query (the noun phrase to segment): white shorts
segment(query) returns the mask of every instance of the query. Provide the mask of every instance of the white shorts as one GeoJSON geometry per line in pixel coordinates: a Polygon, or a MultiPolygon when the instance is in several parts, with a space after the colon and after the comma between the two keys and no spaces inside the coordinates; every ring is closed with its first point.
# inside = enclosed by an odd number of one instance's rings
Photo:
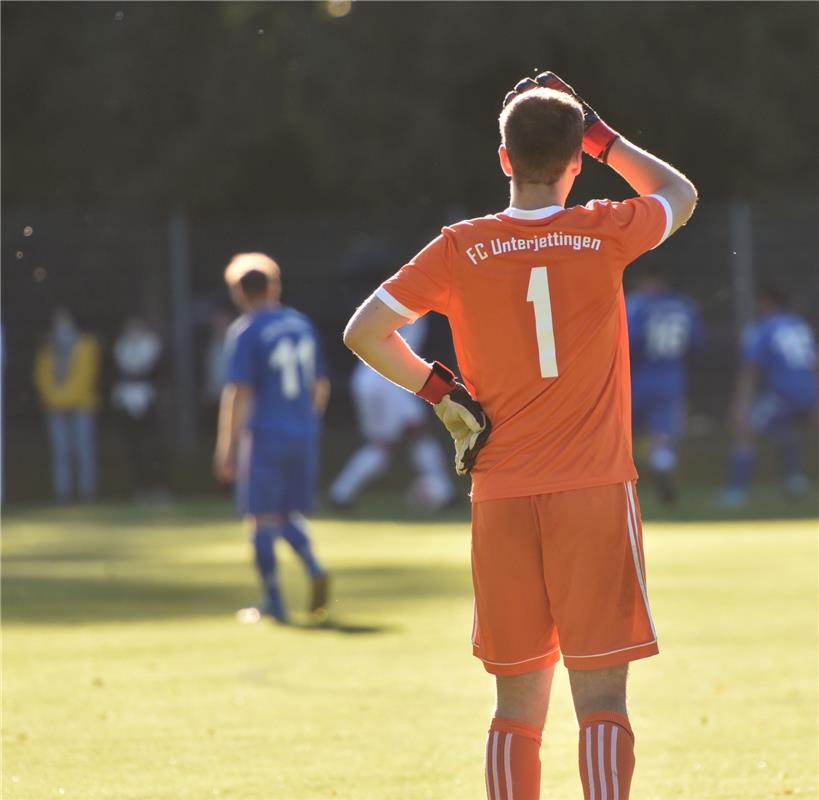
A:
{"type": "Polygon", "coordinates": [[[357,412],[360,430],[366,439],[377,442],[392,443],[400,439],[408,428],[422,425],[426,417],[425,402],[416,396],[387,380],[362,363],[356,366],[351,379],[351,389],[357,412]]]}

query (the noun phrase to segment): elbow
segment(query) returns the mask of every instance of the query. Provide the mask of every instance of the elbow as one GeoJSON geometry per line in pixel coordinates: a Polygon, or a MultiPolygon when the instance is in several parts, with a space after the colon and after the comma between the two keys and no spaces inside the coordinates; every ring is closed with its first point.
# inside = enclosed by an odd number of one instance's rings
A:
{"type": "Polygon", "coordinates": [[[342,337],[344,345],[353,352],[357,354],[360,346],[361,338],[360,328],[356,323],[355,319],[351,319],[345,328],[342,337]]]}
{"type": "Polygon", "coordinates": [[[699,198],[698,190],[694,184],[690,180],[686,180],[686,187],[688,191],[691,210],[692,213],[698,202],[699,198]]]}
{"type": "Polygon", "coordinates": [[[672,219],[671,233],[675,232],[687,223],[692,216],[698,202],[698,192],[696,186],[685,176],[675,171],[673,178],[663,185],[657,188],[653,193],[662,196],[670,207],[672,219]]]}
{"type": "Polygon", "coordinates": [[[680,174],[674,182],[661,189],[658,193],[664,196],[671,206],[674,220],[673,230],[678,229],[687,223],[693,214],[698,201],[698,193],[695,184],[680,174]]]}
{"type": "Polygon", "coordinates": [[[682,192],[685,211],[685,217],[686,221],[692,216],[699,199],[698,191],[695,185],[688,178],[683,178],[684,183],[681,188],[682,192]]]}

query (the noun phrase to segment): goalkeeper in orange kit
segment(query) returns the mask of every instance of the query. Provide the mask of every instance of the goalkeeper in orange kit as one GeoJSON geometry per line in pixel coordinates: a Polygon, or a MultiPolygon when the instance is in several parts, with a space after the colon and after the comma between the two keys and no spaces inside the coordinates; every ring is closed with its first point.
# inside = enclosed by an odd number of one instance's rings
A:
{"type": "Polygon", "coordinates": [[[552,72],[523,80],[507,95],[500,118],[500,167],[511,180],[510,205],[503,211],[450,226],[364,301],[347,326],[344,342],[379,373],[430,402],[456,442],[456,469],[472,476],[472,568],[475,597],[473,652],[496,681],[497,704],[486,747],[486,789],[489,800],[537,800],[540,788],[540,746],[555,665],[561,656],[568,671],[579,728],[579,768],[586,800],[628,798],[634,766],[634,737],[625,704],[628,662],[658,653],[657,637],[649,608],[631,441],[628,346],[622,278],[626,265],[679,229],[693,213],[697,197],[694,185],[675,169],[622,138],[552,72]],[[462,383],[444,365],[427,363],[410,350],[395,330],[431,310],[446,315],[451,326],[462,383]],[[618,202],[603,199],[568,208],[564,204],[583,163],[583,152],[618,171],[639,196],[618,202]]]}

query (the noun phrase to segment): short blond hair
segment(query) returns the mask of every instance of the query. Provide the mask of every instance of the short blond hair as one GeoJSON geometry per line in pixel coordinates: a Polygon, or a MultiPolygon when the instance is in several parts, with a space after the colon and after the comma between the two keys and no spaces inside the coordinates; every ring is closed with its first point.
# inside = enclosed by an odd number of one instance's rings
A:
{"type": "Polygon", "coordinates": [[[233,256],[225,270],[224,277],[226,284],[231,287],[238,285],[244,275],[251,271],[258,271],[263,273],[272,281],[280,280],[280,268],[275,260],[261,252],[251,252],[249,253],[239,253],[233,256]]]}
{"type": "Polygon", "coordinates": [[[517,184],[534,183],[554,184],[560,177],[573,157],[582,146],[584,120],[582,107],[576,99],[567,94],[548,88],[539,88],[524,92],[513,99],[502,111],[499,121],[502,142],[506,148],[513,171],[513,179],[517,184]]]}

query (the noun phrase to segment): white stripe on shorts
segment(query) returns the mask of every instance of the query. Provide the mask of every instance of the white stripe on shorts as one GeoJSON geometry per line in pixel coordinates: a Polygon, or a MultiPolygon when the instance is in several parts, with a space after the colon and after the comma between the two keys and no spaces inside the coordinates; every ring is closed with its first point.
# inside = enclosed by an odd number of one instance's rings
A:
{"type": "Polygon", "coordinates": [[[641,563],[639,547],[637,540],[637,530],[636,513],[631,482],[626,482],[625,485],[627,504],[627,521],[633,560],[637,577],[645,609],[651,629],[652,637],[656,640],[656,633],[648,602],[646,586],[641,563]]]}

